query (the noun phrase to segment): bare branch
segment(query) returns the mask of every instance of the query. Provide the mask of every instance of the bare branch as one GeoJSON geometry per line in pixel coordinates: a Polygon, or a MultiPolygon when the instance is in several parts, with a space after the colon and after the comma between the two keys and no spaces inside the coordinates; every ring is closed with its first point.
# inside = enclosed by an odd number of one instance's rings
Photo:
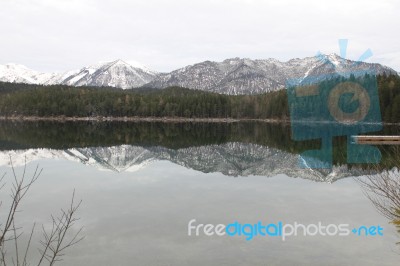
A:
{"type": "Polygon", "coordinates": [[[28,252],[30,248],[32,237],[35,229],[36,223],[34,223],[34,224],[31,231],[28,243],[25,251],[23,263],[23,266],[26,266],[27,264],[27,258],[28,252]]]}
{"type": "MultiPolygon", "coordinates": [[[[392,161],[390,165],[395,165],[396,167],[390,170],[384,170],[380,169],[378,165],[376,166],[377,174],[356,178],[356,180],[361,186],[366,197],[372,202],[375,207],[382,215],[391,220],[400,231],[400,170],[398,161],[392,161]]],[[[398,156],[392,157],[394,158],[398,156]]]]}
{"type": "MultiPolygon", "coordinates": [[[[5,247],[6,242],[13,241],[15,252],[15,257],[11,256],[11,261],[14,265],[21,266],[19,265],[28,266],[28,256],[36,225],[36,223],[34,223],[30,233],[26,248],[23,254],[23,259],[21,262],[18,239],[22,234],[22,227],[17,227],[15,221],[15,215],[20,211],[19,208],[21,201],[25,196],[35,181],[40,177],[43,170],[36,166],[34,173],[30,179],[26,179],[26,175],[27,169],[25,156],[25,163],[22,175],[19,179],[10,156],[10,163],[12,170],[13,181],[11,185],[11,202],[6,214],[6,219],[1,219],[6,222],[0,224],[0,266],[7,266],[6,256],[7,252],[5,247]],[[21,230],[21,234],[17,232],[21,230]]],[[[55,217],[51,214],[51,226],[50,230],[46,230],[42,224],[42,239],[38,241],[41,246],[38,250],[41,255],[37,264],[39,266],[45,261],[52,265],[61,260],[65,254],[64,251],[83,240],[81,236],[83,227],[78,230],[75,234],[69,237],[69,232],[79,218],[75,218],[77,210],[80,206],[82,201],[75,203],[75,189],[72,195],[71,201],[67,210],[61,209],[60,215],[55,217]]],[[[0,190],[6,185],[3,181],[6,174],[3,174],[0,180],[0,190]]]]}

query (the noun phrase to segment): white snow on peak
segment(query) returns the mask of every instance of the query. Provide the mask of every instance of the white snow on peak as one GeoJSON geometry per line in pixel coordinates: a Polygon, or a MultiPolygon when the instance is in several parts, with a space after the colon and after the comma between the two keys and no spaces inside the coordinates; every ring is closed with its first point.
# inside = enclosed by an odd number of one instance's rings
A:
{"type": "Polygon", "coordinates": [[[120,59],[111,61],[101,62],[76,70],[69,71],[62,73],[44,73],[36,71],[22,65],[12,63],[4,65],[0,65],[0,81],[7,82],[50,85],[57,84],[62,84],[74,86],[82,86],[86,85],[91,86],[111,86],[125,89],[127,88],[138,87],[151,81],[156,76],[157,72],[153,71],[139,63],[132,61],[128,62],[120,59]]]}
{"type": "Polygon", "coordinates": [[[107,66],[109,67],[112,66],[124,66],[130,68],[139,69],[147,73],[154,74],[159,73],[156,71],[154,71],[149,68],[146,66],[136,61],[130,60],[116,59],[118,60],[99,61],[98,63],[91,66],[89,67],[92,68],[96,68],[96,69],[107,66]]]}
{"type": "Polygon", "coordinates": [[[137,68],[141,69],[146,72],[150,74],[157,74],[158,72],[151,69],[145,65],[142,64],[136,61],[131,60],[127,60],[129,61],[126,61],[129,65],[135,68],[137,68]]]}
{"type": "Polygon", "coordinates": [[[330,62],[336,66],[340,65],[343,61],[343,59],[341,57],[334,53],[327,55],[327,59],[328,58],[330,62]]]}
{"type": "MultiPolygon", "coordinates": [[[[42,84],[63,84],[73,86],[108,86],[126,89],[140,87],[145,85],[156,88],[165,88],[171,86],[178,86],[226,94],[255,94],[278,90],[284,88],[288,79],[307,80],[308,76],[319,75],[334,72],[340,74],[354,69],[354,61],[344,59],[336,54],[323,54],[325,55],[291,59],[287,61],[281,61],[271,58],[266,59],[232,58],[220,62],[206,61],[184,67],[168,73],[158,73],[149,69],[136,61],[118,59],[111,61],[101,62],[73,71],[58,74],[50,73],[41,73],[17,64],[11,64],[0,66],[0,81],[42,84]],[[324,64],[329,61],[329,65],[324,64]]],[[[397,73],[393,70],[378,64],[366,64],[365,67],[373,67],[378,74],[385,73],[397,73]]]]}
{"type": "Polygon", "coordinates": [[[0,65],[0,81],[7,82],[14,82],[36,84],[42,84],[56,75],[52,73],[42,73],[31,69],[23,65],[12,63],[4,65],[0,65]]]}

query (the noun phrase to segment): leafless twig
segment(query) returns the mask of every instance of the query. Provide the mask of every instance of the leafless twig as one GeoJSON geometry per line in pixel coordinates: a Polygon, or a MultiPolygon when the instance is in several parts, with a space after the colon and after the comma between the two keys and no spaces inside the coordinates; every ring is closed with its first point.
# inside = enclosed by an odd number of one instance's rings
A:
{"type": "Polygon", "coordinates": [[[375,207],[381,214],[387,218],[397,227],[400,233],[400,173],[399,162],[395,161],[397,162],[393,162],[396,167],[390,170],[381,170],[378,165],[376,169],[378,173],[373,175],[368,175],[364,177],[356,178],[357,182],[362,186],[364,193],[368,199],[372,202],[375,207]]]}
{"type": "MultiPolygon", "coordinates": [[[[18,178],[10,156],[10,163],[12,168],[13,178],[11,193],[11,201],[10,206],[6,214],[5,223],[0,225],[0,266],[6,266],[8,261],[6,257],[8,253],[5,245],[9,241],[13,242],[15,253],[11,258],[12,264],[18,266],[28,266],[28,256],[36,225],[36,223],[33,224],[26,247],[22,255],[18,241],[23,232],[21,228],[16,226],[15,217],[21,202],[33,184],[39,177],[43,171],[37,166],[34,173],[30,179],[26,179],[26,158],[22,176],[18,178]]],[[[61,209],[60,215],[56,217],[51,216],[52,225],[50,230],[46,230],[42,224],[42,238],[39,242],[42,248],[39,248],[40,257],[37,266],[41,265],[46,262],[49,265],[54,265],[56,262],[61,261],[67,249],[83,240],[81,234],[83,229],[82,227],[71,236],[70,232],[78,220],[76,213],[82,201],[75,203],[75,191],[74,189],[71,201],[67,210],[61,209]]],[[[5,186],[4,180],[5,174],[0,179],[0,190],[5,186]]],[[[0,201],[0,207],[2,206],[0,201]]]]}

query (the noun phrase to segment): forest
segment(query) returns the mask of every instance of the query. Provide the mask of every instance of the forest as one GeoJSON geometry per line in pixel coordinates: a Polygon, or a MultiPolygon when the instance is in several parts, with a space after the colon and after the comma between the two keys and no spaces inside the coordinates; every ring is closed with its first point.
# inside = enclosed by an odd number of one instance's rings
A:
{"type": "MultiPolygon", "coordinates": [[[[13,116],[29,116],[50,117],[55,116],[78,117],[173,117],[196,118],[223,118],[246,119],[289,119],[289,109],[286,90],[284,90],[256,95],[227,95],[184,88],[174,87],[163,89],[137,89],[125,90],[107,87],[74,87],[63,85],[53,85],[47,86],[0,82],[0,116],[6,117],[13,116]]],[[[358,79],[352,77],[348,79],[364,85],[373,82],[377,83],[382,118],[384,122],[400,123],[400,77],[395,75],[371,77],[367,75],[358,79]]],[[[328,87],[347,80],[344,78],[338,77],[332,80],[320,82],[319,86],[328,87]]]]}

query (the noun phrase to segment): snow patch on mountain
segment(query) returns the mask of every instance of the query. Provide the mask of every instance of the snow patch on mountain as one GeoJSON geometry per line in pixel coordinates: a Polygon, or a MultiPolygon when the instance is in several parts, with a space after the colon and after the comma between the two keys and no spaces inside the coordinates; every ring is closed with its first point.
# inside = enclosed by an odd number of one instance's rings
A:
{"type": "Polygon", "coordinates": [[[43,73],[35,71],[30,69],[25,66],[17,64],[8,64],[4,65],[0,65],[0,81],[7,82],[21,83],[36,84],[43,84],[54,77],[58,74],[48,73],[43,73]]]}
{"type": "Polygon", "coordinates": [[[347,76],[351,73],[359,74],[361,70],[368,70],[377,74],[398,74],[393,69],[374,63],[357,62],[345,59],[335,54],[301,58],[297,58],[282,62],[272,58],[261,60],[254,60],[246,58],[235,58],[227,59],[221,62],[206,61],[184,67],[168,73],[158,73],[147,68],[136,62],[118,60],[107,62],[102,62],[76,70],[63,73],[42,73],[29,69],[22,65],[10,64],[0,66],[0,81],[39,84],[63,84],[73,86],[103,86],[120,88],[124,89],[142,87],[162,89],[172,86],[177,86],[224,94],[257,94],[284,89],[288,80],[294,80],[306,84],[319,81],[333,75],[347,76]]]}
{"type": "Polygon", "coordinates": [[[147,87],[160,88],[164,88],[172,86],[178,86],[207,91],[225,94],[256,94],[279,90],[285,88],[287,80],[296,79],[300,82],[319,81],[318,77],[324,78],[329,74],[342,75],[345,73],[356,73],[363,69],[372,70],[377,74],[388,73],[397,74],[394,70],[379,64],[356,62],[344,59],[334,54],[311,57],[307,57],[302,59],[297,58],[284,62],[279,61],[275,59],[253,60],[246,58],[233,58],[218,62],[207,61],[185,67],[171,72],[158,75],[153,81],[145,85],[147,87]]]}
{"type": "Polygon", "coordinates": [[[103,86],[120,88],[125,89],[139,87],[153,80],[157,74],[157,73],[141,66],[137,63],[133,66],[122,60],[114,60],[116,61],[98,63],[78,70],[74,70],[62,73],[43,73],[32,70],[22,65],[12,64],[0,65],[0,81],[7,82],[50,85],[57,84],[61,84],[73,86],[103,86]]]}

